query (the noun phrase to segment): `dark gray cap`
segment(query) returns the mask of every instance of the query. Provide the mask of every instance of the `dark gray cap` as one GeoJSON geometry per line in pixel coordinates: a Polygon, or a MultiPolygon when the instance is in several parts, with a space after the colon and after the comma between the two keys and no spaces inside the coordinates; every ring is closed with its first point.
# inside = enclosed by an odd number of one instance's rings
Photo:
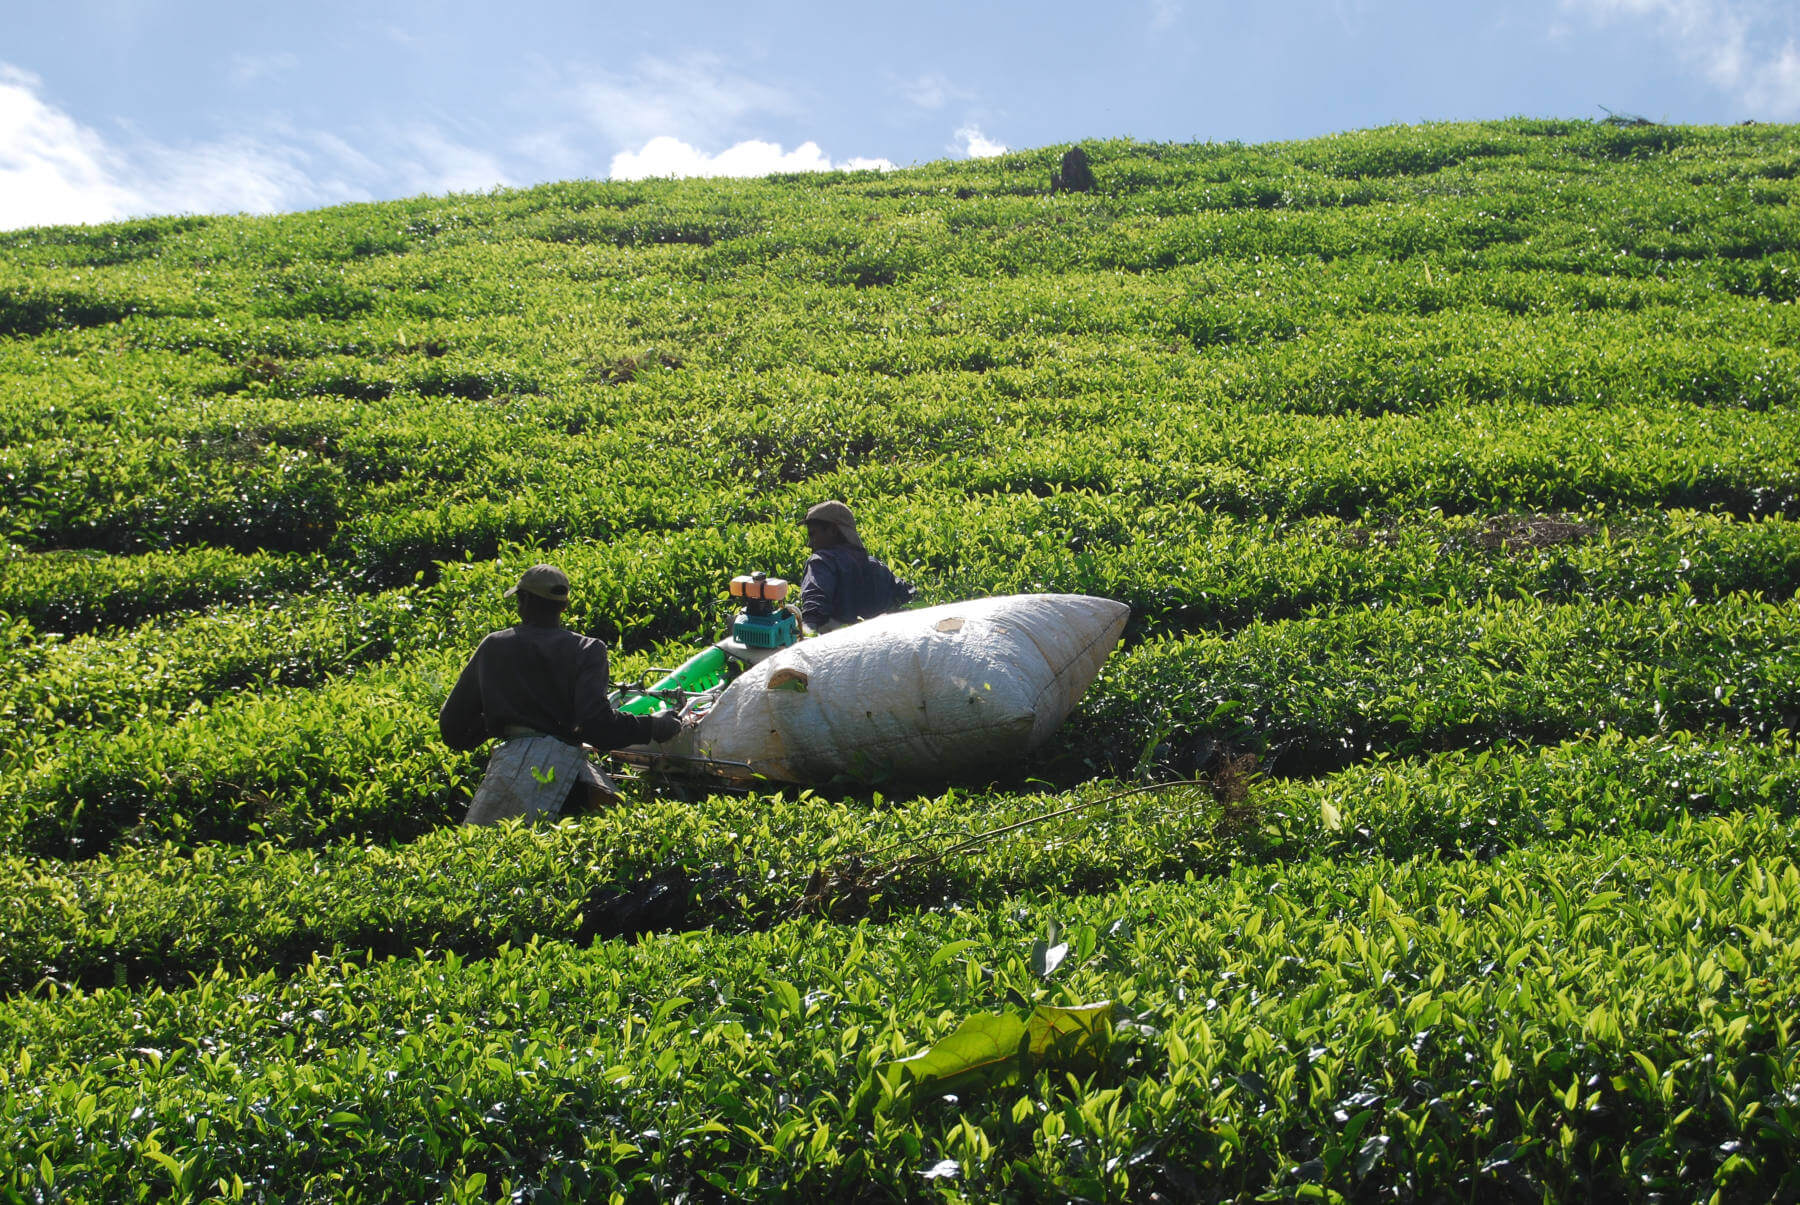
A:
{"type": "Polygon", "coordinates": [[[521,592],[554,602],[567,602],[570,597],[570,585],[568,577],[560,568],[549,564],[536,564],[523,573],[517,585],[505,591],[505,597],[511,597],[521,592]]]}
{"type": "Polygon", "coordinates": [[[831,500],[815,504],[806,513],[805,522],[820,521],[842,526],[854,527],[855,523],[854,517],[849,507],[841,501],[831,500]]]}
{"type": "Polygon", "coordinates": [[[829,500],[815,505],[806,512],[804,521],[808,523],[820,522],[835,526],[848,544],[861,549],[863,544],[857,530],[853,513],[845,503],[835,500],[829,500]]]}

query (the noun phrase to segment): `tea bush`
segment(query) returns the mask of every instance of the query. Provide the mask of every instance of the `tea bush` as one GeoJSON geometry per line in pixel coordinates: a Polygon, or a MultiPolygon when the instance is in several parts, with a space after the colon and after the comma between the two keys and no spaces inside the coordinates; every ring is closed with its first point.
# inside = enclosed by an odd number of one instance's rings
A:
{"type": "Polygon", "coordinates": [[[659,923],[678,928],[702,916],[718,931],[758,927],[801,912],[897,921],[919,908],[966,907],[1016,893],[1082,893],[1224,871],[1248,863],[1330,858],[1463,859],[1620,832],[1660,832],[1693,817],[1763,810],[1789,818],[1800,808],[1800,769],[1790,737],[1747,748],[1728,737],[1620,737],[1614,734],[1554,746],[1383,760],[1316,779],[1218,778],[1208,785],[1128,789],[1101,781],[1065,793],[951,791],[932,798],[869,803],[802,793],[645,801],[550,827],[436,831],[402,846],[343,843],[296,850],[271,843],[136,846],[83,863],[8,862],[0,926],[9,936],[0,983],[18,992],[44,981],[95,986],[148,982],[178,987],[222,964],[237,973],[291,969],[313,958],[426,950],[488,955],[505,943],[630,929],[629,890],[670,883],[659,923]]]}
{"type": "Polygon", "coordinates": [[[680,1194],[837,1193],[1124,1196],[1156,1189],[1217,1198],[1300,1191],[1613,1195],[1702,1184],[1731,1196],[1773,1196],[1792,1189],[1789,1030],[1799,894],[1791,822],[1747,814],[1469,863],[1305,862],[1082,898],[1022,899],[885,926],[789,922],[757,935],[688,934],[640,944],[508,946],[489,959],[401,958],[366,966],[319,959],[289,978],[206,975],[184,990],[17,999],[0,1008],[0,1039],[14,1056],[0,1088],[9,1192],[105,1195],[137,1185],[188,1194],[328,1191],[343,1199],[534,1193],[652,1200],[680,1194]],[[1051,1055],[1005,1079],[941,1095],[894,1064],[958,1026],[1024,1006],[1105,1001],[1111,1022],[1087,1063],[1051,1055]]]}

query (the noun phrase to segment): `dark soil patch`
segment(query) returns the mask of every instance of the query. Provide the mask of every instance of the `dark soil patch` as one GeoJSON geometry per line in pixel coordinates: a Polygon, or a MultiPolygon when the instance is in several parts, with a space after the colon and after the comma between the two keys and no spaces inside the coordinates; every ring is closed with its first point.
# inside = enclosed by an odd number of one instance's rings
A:
{"type": "Polygon", "coordinates": [[[1561,515],[1534,515],[1504,514],[1489,517],[1472,538],[1475,546],[1487,549],[1533,550],[1573,543],[1593,538],[1598,532],[1593,524],[1561,515]]]}

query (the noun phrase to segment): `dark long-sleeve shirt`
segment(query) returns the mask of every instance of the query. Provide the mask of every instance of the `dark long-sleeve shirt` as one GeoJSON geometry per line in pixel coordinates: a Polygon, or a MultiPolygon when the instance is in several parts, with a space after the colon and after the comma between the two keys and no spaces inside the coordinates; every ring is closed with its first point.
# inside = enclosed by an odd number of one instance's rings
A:
{"type": "Polygon", "coordinates": [[[802,621],[810,628],[819,629],[828,621],[851,623],[885,613],[893,608],[898,600],[899,588],[891,571],[880,561],[858,547],[838,545],[815,551],[807,561],[801,588],[800,612],[802,621]]]}
{"type": "Polygon", "coordinates": [[[473,749],[489,738],[501,738],[509,727],[532,729],[573,744],[587,743],[603,750],[646,742],[650,736],[650,718],[618,714],[610,705],[608,659],[604,642],[555,625],[520,624],[485,636],[439,711],[440,734],[452,749],[473,749]]]}

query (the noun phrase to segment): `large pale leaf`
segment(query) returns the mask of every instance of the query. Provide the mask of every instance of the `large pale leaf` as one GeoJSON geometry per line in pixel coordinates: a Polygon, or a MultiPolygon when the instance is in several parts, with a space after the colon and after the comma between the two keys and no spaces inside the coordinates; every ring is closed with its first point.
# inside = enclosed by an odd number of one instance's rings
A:
{"type": "Polygon", "coordinates": [[[1080,1063],[1095,1061],[1104,1050],[1111,1033],[1112,1001],[1103,1001],[1067,1007],[1040,1005],[1034,1008],[1027,1026],[1030,1036],[1030,1052],[1034,1061],[1072,1067],[1080,1063]]]}
{"type": "Polygon", "coordinates": [[[1003,1082],[1017,1076],[1021,1044],[1028,1050],[1027,1026],[1023,1020],[1013,1015],[978,1014],[965,1019],[958,1028],[923,1052],[897,1062],[917,1083],[934,1085],[944,1091],[951,1091],[980,1082],[1003,1082]]]}
{"type": "Polygon", "coordinates": [[[1111,1033],[1112,1002],[1106,1001],[1067,1007],[1039,1005],[1026,1018],[1008,1014],[978,1014],[965,1019],[958,1028],[923,1052],[895,1062],[918,1083],[945,1092],[1013,1082],[1036,1066],[1049,1065],[1074,1069],[1097,1060],[1111,1033]]]}

